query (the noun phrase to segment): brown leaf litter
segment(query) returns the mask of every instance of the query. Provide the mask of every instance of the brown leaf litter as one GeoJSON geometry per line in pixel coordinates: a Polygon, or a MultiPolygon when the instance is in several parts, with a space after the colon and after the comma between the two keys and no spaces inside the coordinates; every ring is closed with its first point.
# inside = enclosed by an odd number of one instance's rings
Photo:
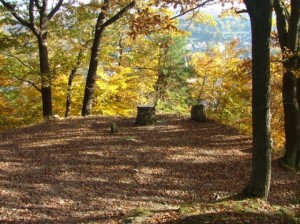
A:
{"type": "MultiPolygon", "coordinates": [[[[135,126],[135,119],[99,117],[93,117],[53,121],[30,127],[0,132],[0,222],[27,223],[117,223],[124,217],[139,208],[166,208],[171,210],[159,216],[166,220],[175,220],[179,217],[176,209],[180,204],[202,202],[210,202],[214,194],[223,195],[229,195],[240,192],[246,186],[251,170],[251,138],[247,136],[238,134],[236,130],[212,121],[200,123],[186,118],[168,115],[159,115],[157,124],[150,126],[135,126]],[[110,134],[110,123],[115,121],[119,129],[117,133],[110,134]]],[[[273,167],[272,183],[269,203],[279,205],[286,205],[290,203],[299,182],[299,176],[289,173],[278,165],[275,160],[273,167]]]]}

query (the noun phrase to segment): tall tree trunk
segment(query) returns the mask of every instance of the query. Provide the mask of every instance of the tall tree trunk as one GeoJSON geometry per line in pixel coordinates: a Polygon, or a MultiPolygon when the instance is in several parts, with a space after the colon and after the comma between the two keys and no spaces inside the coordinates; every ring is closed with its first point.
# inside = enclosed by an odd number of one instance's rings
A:
{"type": "MultiPolygon", "coordinates": [[[[296,159],[296,165],[295,167],[298,172],[300,169],[300,134],[300,78],[298,75],[297,80],[297,94],[298,112],[297,129],[297,133],[298,139],[297,143],[298,151],[296,159]]],[[[298,54],[297,61],[297,70],[300,71],[300,54],[299,56],[300,50],[300,25],[298,26],[298,30],[297,39],[298,37],[297,46],[297,50],[298,54]]]]}
{"type": "Polygon", "coordinates": [[[43,37],[38,37],[39,53],[40,66],[41,82],[42,105],[43,111],[43,116],[44,118],[48,118],[52,116],[52,83],[50,71],[49,58],[47,44],[47,39],[46,35],[43,37]]]}
{"type": "Polygon", "coordinates": [[[154,96],[153,103],[155,107],[156,107],[159,101],[160,99],[161,101],[163,97],[165,92],[166,82],[166,76],[162,70],[160,69],[159,68],[158,77],[155,83],[154,88],[154,96]]]}
{"type": "Polygon", "coordinates": [[[244,0],[251,20],[252,38],[252,98],[253,140],[252,163],[252,171],[250,181],[248,185],[243,192],[246,196],[255,197],[259,197],[267,199],[269,191],[271,176],[271,152],[270,129],[270,39],[272,10],[272,0],[244,0]]]}
{"type": "MultiPolygon", "coordinates": [[[[284,122],[285,132],[285,153],[283,159],[283,163],[288,166],[292,168],[296,168],[296,159],[298,152],[298,147],[299,137],[297,129],[298,125],[299,126],[298,122],[299,118],[297,98],[297,79],[291,70],[286,70],[283,75],[283,87],[282,92],[284,109],[284,113],[285,117],[284,116],[285,124],[284,122]]],[[[285,69],[289,68],[285,64],[285,69]]]]}
{"type": "Polygon", "coordinates": [[[83,56],[83,52],[88,43],[88,41],[79,52],[77,56],[77,60],[76,63],[71,72],[68,79],[67,91],[66,104],[65,118],[69,117],[71,109],[72,99],[72,95],[73,81],[75,77],[81,62],[83,56]]]}
{"type": "Polygon", "coordinates": [[[94,90],[98,65],[100,48],[100,44],[101,38],[105,29],[105,28],[100,27],[102,28],[97,27],[95,32],[95,36],[93,41],[93,45],[91,51],[91,56],[90,61],[89,68],[86,81],[84,98],[83,101],[82,112],[82,116],[86,116],[91,114],[91,111],[93,102],[94,94],[94,90]]]}
{"type": "Polygon", "coordinates": [[[66,105],[65,116],[65,118],[68,118],[70,115],[71,108],[72,102],[72,92],[73,84],[73,80],[75,76],[75,73],[74,75],[72,71],[70,75],[69,75],[67,87],[66,105]]]}
{"type": "Polygon", "coordinates": [[[99,14],[95,28],[95,34],[91,51],[91,55],[88,73],[87,76],[84,96],[82,108],[82,116],[86,116],[91,114],[92,107],[94,95],[94,90],[96,78],[96,74],[98,66],[99,55],[101,43],[101,40],[103,33],[108,26],[112,24],[118,20],[130,9],[135,6],[133,5],[137,2],[133,1],[128,4],[117,13],[113,16],[107,20],[107,13],[111,4],[110,0],[104,0],[101,9],[101,13],[99,14]]]}
{"type": "MultiPolygon", "coordinates": [[[[299,109],[299,102],[297,99],[297,95],[300,91],[297,86],[297,78],[294,71],[298,71],[297,56],[290,56],[287,58],[283,58],[284,62],[283,65],[284,69],[283,80],[283,87],[282,92],[285,120],[284,126],[285,130],[285,153],[282,160],[285,165],[293,169],[299,169],[299,162],[297,162],[299,155],[300,134],[299,133],[300,124],[299,109]]],[[[290,16],[287,12],[287,8],[281,0],[275,0],[274,7],[276,13],[277,27],[280,45],[283,56],[284,55],[296,54],[299,43],[298,39],[299,37],[298,30],[299,32],[300,4],[300,0],[291,0],[291,11],[290,16]]]]}
{"type": "Polygon", "coordinates": [[[43,117],[48,118],[52,116],[52,79],[50,71],[49,59],[47,43],[48,26],[49,22],[58,11],[63,4],[63,0],[59,0],[56,4],[52,4],[52,8],[49,13],[47,13],[48,5],[49,1],[36,1],[32,0],[28,1],[28,14],[26,15],[25,11],[19,13],[17,9],[16,11],[14,5],[17,1],[13,4],[4,0],[0,0],[0,1],[4,6],[21,25],[30,29],[32,33],[36,36],[38,42],[40,67],[41,86],[43,117]]]}
{"type": "MultiPolygon", "coordinates": [[[[299,138],[300,134],[300,78],[297,78],[297,94],[298,110],[298,114],[297,119],[298,117],[297,124],[297,137],[298,135],[297,144],[297,152],[295,168],[298,172],[300,169],[300,136],[299,138]]],[[[300,60],[299,58],[300,56],[298,56],[298,71],[300,68],[300,60]]]]}

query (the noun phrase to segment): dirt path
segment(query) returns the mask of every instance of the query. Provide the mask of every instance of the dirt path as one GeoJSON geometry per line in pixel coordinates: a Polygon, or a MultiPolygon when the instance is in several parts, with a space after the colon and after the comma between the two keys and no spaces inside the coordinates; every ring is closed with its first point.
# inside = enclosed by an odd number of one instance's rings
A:
{"type": "MultiPolygon", "coordinates": [[[[139,127],[134,125],[134,119],[114,119],[119,127],[119,133],[110,134],[109,129],[112,118],[96,117],[55,121],[31,127],[7,131],[0,133],[0,222],[29,223],[116,223],[123,217],[135,210],[141,208],[147,208],[173,210],[183,203],[208,202],[216,195],[225,196],[240,192],[246,184],[250,175],[251,159],[251,139],[246,136],[240,135],[233,129],[214,122],[197,123],[188,119],[171,116],[159,116],[156,126],[139,127]]],[[[273,176],[270,200],[272,204],[282,205],[289,204],[299,182],[299,176],[287,173],[275,163],[273,167],[273,176]]]]}

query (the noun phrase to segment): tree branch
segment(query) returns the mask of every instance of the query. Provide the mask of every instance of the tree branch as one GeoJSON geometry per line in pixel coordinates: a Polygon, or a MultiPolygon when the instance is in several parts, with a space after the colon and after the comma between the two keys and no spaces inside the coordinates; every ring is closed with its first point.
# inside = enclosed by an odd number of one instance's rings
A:
{"type": "Polygon", "coordinates": [[[237,14],[248,13],[248,10],[246,9],[237,10],[236,8],[235,13],[237,14]]]}
{"type": "Polygon", "coordinates": [[[25,82],[31,85],[37,90],[40,92],[41,92],[41,89],[32,81],[17,77],[18,76],[13,76],[18,80],[24,82],[25,82]]]}
{"type": "Polygon", "coordinates": [[[34,25],[34,0],[30,0],[29,7],[29,17],[31,25],[34,25]]]}
{"type": "Polygon", "coordinates": [[[46,18],[48,19],[47,15],[48,1],[49,0],[43,0],[43,3],[40,10],[39,9],[40,17],[40,22],[41,20],[40,24],[40,28],[41,27],[43,23],[42,21],[46,18]]]}
{"type": "Polygon", "coordinates": [[[202,3],[197,5],[193,8],[187,10],[183,12],[178,15],[175,16],[171,18],[172,20],[182,16],[186,14],[199,8],[204,6],[210,2],[215,1],[213,0],[207,0],[202,3]]]}
{"type": "Polygon", "coordinates": [[[36,26],[35,27],[34,18],[34,0],[30,0],[29,7],[29,13],[30,25],[31,23],[30,27],[29,27],[36,36],[38,35],[38,30],[36,26]]]}
{"type": "Polygon", "coordinates": [[[144,67],[133,67],[133,69],[140,70],[147,70],[156,71],[157,69],[156,68],[144,67]]]}
{"type": "Polygon", "coordinates": [[[101,29],[101,27],[103,24],[103,22],[105,18],[105,14],[108,9],[110,1],[108,0],[104,0],[104,2],[101,7],[101,11],[97,19],[95,30],[95,32],[96,32],[101,29]]]}
{"type": "Polygon", "coordinates": [[[285,7],[281,1],[282,0],[275,0],[274,3],[274,8],[276,15],[276,21],[279,41],[281,49],[282,50],[284,51],[287,43],[288,27],[288,16],[286,13],[285,7]]]}
{"type": "Polygon", "coordinates": [[[75,64],[69,76],[69,77],[73,77],[75,76],[78,69],[81,63],[84,51],[85,50],[86,50],[88,46],[91,41],[92,40],[87,40],[81,47],[81,48],[78,53],[77,55],[77,59],[75,64]]]}
{"type": "Polygon", "coordinates": [[[14,58],[22,64],[22,65],[31,70],[35,70],[30,66],[28,65],[24,62],[18,57],[14,55],[10,54],[2,53],[1,54],[8,57],[14,58]]]}
{"type": "Polygon", "coordinates": [[[137,1],[133,1],[127,5],[121,10],[111,18],[101,25],[102,27],[103,28],[104,28],[112,24],[122,17],[128,10],[135,6],[136,2],[137,1]]]}
{"type": "Polygon", "coordinates": [[[18,21],[23,25],[31,29],[31,23],[22,18],[16,11],[14,6],[13,6],[9,3],[4,0],[0,0],[0,1],[4,6],[4,7],[10,11],[14,18],[18,21]]]}
{"type": "Polygon", "coordinates": [[[41,6],[38,0],[35,0],[35,4],[38,10],[41,10],[41,6]]]}
{"type": "Polygon", "coordinates": [[[288,19],[289,19],[288,28],[289,26],[288,35],[288,46],[292,51],[296,51],[298,46],[297,47],[297,42],[298,34],[300,26],[300,1],[298,0],[291,0],[291,12],[288,19]]]}
{"type": "Polygon", "coordinates": [[[63,0],[59,0],[59,2],[57,4],[51,11],[47,17],[48,17],[48,21],[49,20],[55,15],[62,5],[63,4],[63,0]]]}

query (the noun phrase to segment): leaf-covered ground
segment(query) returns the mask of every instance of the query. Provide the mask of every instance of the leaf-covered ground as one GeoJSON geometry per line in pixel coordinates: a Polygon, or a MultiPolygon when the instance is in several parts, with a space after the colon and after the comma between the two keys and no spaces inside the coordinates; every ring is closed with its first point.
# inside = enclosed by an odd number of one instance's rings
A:
{"type": "Polygon", "coordinates": [[[280,167],[277,161],[273,161],[272,181],[269,204],[259,200],[237,200],[226,198],[242,191],[249,179],[251,168],[251,138],[240,135],[233,129],[212,121],[200,123],[181,117],[160,115],[155,126],[135,126],[135,119],[96,117],[52,121],[31,127],[0,132],[0,223],[7,223],[288,223],[293,221],[289,217],[299,215],[299,176],[280,167]],[[113,121],[117,123],[120,131],[110,134],[110,125],[113,121]]]}

